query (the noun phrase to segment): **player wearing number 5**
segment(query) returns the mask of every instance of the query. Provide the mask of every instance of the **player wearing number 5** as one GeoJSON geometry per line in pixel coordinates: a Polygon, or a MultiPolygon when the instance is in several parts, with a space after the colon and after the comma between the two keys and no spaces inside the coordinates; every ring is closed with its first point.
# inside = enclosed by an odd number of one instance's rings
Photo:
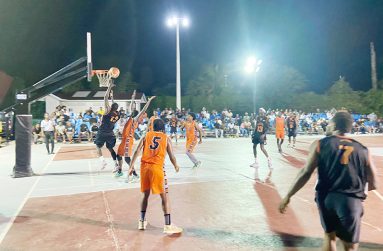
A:
{"type": "Polygon", "coordinates": [[[318,179],[316,187],[316,194],[315,198],[319,211],[321,223],[325,233],[323,245],[323,250],[336,250],[336,237],[341,238],[345,250],[357,250],[360,232],[361,220],[363,213],[362,201],[367,197],[366,191],[376,189],[376,170],[369,156],[367,148],[357,141],[346,136],[345,134],[351,131],[353,120],[349,113],[343,111],[335,114],[330,124],[334,128],[333,135],[324,138],[313,143],[306,166],[300,172],[297,177],[295,182],[289,190],[286,196],[280,204],[279,209],[281,213],[284,213],[291,197],[305,185],[310,178],[315,169],[318,168],[318,179]]]}
{"type": "Polygon", "coordinates": [[[168,153],[170,159],[177,173],[179,171],[179,167],[174,156],[170,140],[165,133],[165,126],[163,120],[159,119],[155,119],[153,122],[153,131],[149,131],[140,141],[134,154],[131,163],[129,174],[134,171],[134,164],[141,150],[142,150],[141,165],[140,171],[141,177],[141,192],[144,194],[141,205],[141,215],[138,224],[138,230],[145,230],[147,223],[145,216],[149,197],[151,192],[154,194],[159,194],[162,200],[162,204],[165,220],[164,233],[169,234],[180,233],[183,229],[171,224],[170,211],[167,195],[167,183],[166,174],[164,169],[164,165],[166,153],[168,153]]]}

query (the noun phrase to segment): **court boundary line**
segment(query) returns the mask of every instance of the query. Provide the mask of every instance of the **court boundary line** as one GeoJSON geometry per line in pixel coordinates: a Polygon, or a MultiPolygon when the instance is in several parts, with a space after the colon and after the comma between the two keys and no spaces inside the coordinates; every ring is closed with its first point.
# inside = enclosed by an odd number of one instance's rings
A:
{"type": "Polygon", "coordinates": [[[114,245],[116,249],[116,250],[120,251],[121,250],[117,236],[116,236],[114,224],[113,220],[113,216],[112,216],[108,201],[107,200],[105,193],[105,191],[102,191],[102,193],[105,209],[105,213],[107,217],[107,219],[109,223],[109,227],[108,232],[110,233],[113,240],[114,245]]]}
{"type": "MultiPolygon", "coordinates": [[[[39,176],[38,176],[27,194],[22,201],[20,205],[17,209],[14,216],[12,216],[10,221],[7,224],[4,230],[0,235],[0,244],[2,243],[8,233],[15,221],[15,220],[18,216],[25,205],[27,201],[30,197],[36,186],[43,176],[41,175],[39,176]]],[[[50,164],[52,163],[57,153],[61,148],[61,146],[59,146],[59,149],[54,154],[48,162],[44,167],[41,173],[45,173],[45,172],[50,164]]]]}

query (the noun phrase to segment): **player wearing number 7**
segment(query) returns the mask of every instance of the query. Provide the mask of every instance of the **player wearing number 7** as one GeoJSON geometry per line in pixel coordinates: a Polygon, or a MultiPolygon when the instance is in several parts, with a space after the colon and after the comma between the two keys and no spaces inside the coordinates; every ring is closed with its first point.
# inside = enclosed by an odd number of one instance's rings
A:
{"type": "Polygon", "coordinates": [[[351,116],[348,112],[343,111],[335,114],[329,126],[334,126],[335,130],[332,135],[322,139],[313,143],[306,166],[301,170],[297,177],[295,182],[289,190],[286,196],[280,204],[279,209],[281,213],[284,213],[291,197],[303,187],[307,182],[316,168],[318,168],[318,177],[315,200],[317,204],[320,216],[321,223],[325,233],[323,245],[323,250],[336,250],[336,237],[341,238],[345,250],[357,250],[360,232],[361,220],[363,213],[362,201],[367,197],[366,190],[375,190],[377,186],[376,175],[376,170],[368,153],[368,149],[356,140],[347,137],[345,134],[351,131],[353,120],[351,116]]]}
{"type": "Polygon", "coordinates": [[[159,194],[162,200],[162,204],[165,220],[164,233],[168,234],[181,233],[183,229],[171,224],[170,213],[170,208],[168,202],[166,174],[164,168],[164,164],[166,153],[168,153],[170,159],[177,173],[179,171],[179,167],[174,156],[170,140],[165,133],[165,126],[163,120],[159,119],[155,119],[153,122],[153,131],[149,131],[140,141],[134,154],[131,163],[129,174],[134,171],[134,164],[141,150],[142,150],[141,165],[140,173],[141,177],[141,192],[144,194],[141,205],[141,215],[138,224],[138,230],[146,230],[147,221],[145,217],[148,204],[148,200],[151,191],[154,194],[159,194]]]}

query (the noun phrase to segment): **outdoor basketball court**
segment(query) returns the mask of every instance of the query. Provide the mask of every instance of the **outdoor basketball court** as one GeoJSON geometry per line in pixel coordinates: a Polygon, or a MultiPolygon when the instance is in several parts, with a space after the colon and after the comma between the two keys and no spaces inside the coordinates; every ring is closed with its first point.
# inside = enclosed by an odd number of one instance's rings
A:
{"type": "MultiPolygon", "coordinates": [[[[297,173],[304,164],[309,146],[315,137],[299,136],[296,150],[289,148],[284,144],[285,153],[281,156],[277,151],[274,136],[269,136],[267,148],[273,160],[274,171],[271,183],[254,183],[254,170],[248,166],[253,160],[251,142],[249,138],[242,139],[207,139],[196,148],[196,157],[202,161],[202,165],[196,172],[191,169],[192,164],[184,153],[184,140],[174,146],[177,159],[181,167],[180,173],[176,173],[168,160],[166,168],[170,186],[169,191],[172,213],[172,222],[185,229],[181,235],[166,236],[162,232],[164,221],[159,196],[151,198],[147,213],[148,227],[146,231],[136,230],[141,196],[138,183],[125,183],[125,178],[114,178],[111,172],[113,167],[111,159],[107,170],[99,172],[99,164],[93,144],[61,145],[55,149],[56,155],[46,155],[45,145],[32,145],[32,165],[34,172],[40,175],[27,178],[13,179],[9,177],[14,163],[14,144],[0,149],[0,176],[2,185],[0,207],[0,250],[218,250],[318,250],[322,243],[322,231],[314,199],[315,175],[309,182],[292,200],[287,213],[282,216],[277,210],[280,200],[284,196],[297,173]]],[[[380,189],[377,193],[371,192],[365,204],[365,214],[363,219],[360,250],[383,250],[383,136],[362,136],[357,138],[369,147],[379,171],[380,189]]],[[[260,154],[260,175],[263,180],[268,172],[266,159],[260,154]]]]}

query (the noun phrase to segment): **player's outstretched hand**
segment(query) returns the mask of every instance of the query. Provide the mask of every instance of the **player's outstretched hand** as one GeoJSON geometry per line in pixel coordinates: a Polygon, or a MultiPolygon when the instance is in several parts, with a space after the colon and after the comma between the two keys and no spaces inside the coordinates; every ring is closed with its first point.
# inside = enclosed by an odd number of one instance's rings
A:
{"type": "Polygon", "coordinates": [[[180,169],[178,165],[176,165],[175,168],[176,172],[179,172],[179,168],[180,169]]]}
{"type": "Polygon", "coordinates": [[[202,144],[202,140],[198,140],[200,141],[197,143],[202,144]]]}
{"type": "Polygon", "coordinates": [[[132,166],[129,168],[128,175],[128,176],[132,175],[134,170],[134,166],[132,166]]]}
{"type": "Polygon", "coordinates": [[[282,214],[286,212],[287,207],[290,201],[290,199],[287,195],[286,197],[284,197],[282,201],[281,201],[279,205],[279,210],[281,214],[282,212],[282,214]]]}

